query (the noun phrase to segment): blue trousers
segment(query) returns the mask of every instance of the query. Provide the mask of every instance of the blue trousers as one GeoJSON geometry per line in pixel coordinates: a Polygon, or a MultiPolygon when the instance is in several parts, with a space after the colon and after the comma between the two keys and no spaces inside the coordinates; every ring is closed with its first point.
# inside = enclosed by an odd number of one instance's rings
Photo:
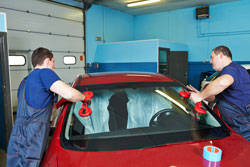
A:
{"type": "Polygon", "coordinates": [[[39,167],[46,144],[48,137],[50,125],[49,127],[49,121],[52,109],[53,99],[50,102],[46,108],[40,109],[36,109],[31,107],[26,103],[25,96],[25,90],[26,80],[24,79],[21,83],[19,87],[19,91],[17,113],[17,117],[10,136],[7,152],[7,167],[39,167]]]}
{"type": "Polygon", "coordinates": [[[41,159],[46,143],[48,136],[49,124],[44,123],[37,121],[33,121],[31,122],[21,118],[17,118],[15,124],[15,125],[12,130],[11,136],[9,142],[7,154],[7,167],[38,167],[40,163],[41,159]]]}
{"type": "Polygon", "coordinates": [[[222,116],[222,119],[234,130],[249,141],[250,141],[250,105],[248,105],[244,108],[243,109],[224,100],[220,100],[222,99],[216,101],[216,104],[219,109],[222,116]]]}

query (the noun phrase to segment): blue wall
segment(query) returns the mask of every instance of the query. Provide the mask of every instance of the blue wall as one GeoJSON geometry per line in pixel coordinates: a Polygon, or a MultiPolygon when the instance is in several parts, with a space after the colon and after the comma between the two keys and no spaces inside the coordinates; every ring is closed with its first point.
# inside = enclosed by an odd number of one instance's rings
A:
{"type": "Polygon", "coordinates": [[[159,13],[150,15],[138,16],[135,19],[135,34],[137,34],[136,39],[144,39],[157,38],[180,42],[187,44],[190,48],[189,57],[189,62],[206,60],[210,60],[210,53],[213,48],[219,45],[227,45],[231,50],[233,54],[233,60],[238,61],[243,61],[250,60],[248,56],[248,48],[250,40],[250,1],[245,0],[241,1],[227,3],[210,6],[210,19],[201,19],[197,20],[195,17],[195,8],[190,8],[168,12],[159,13]],[[148,25],[152,26],[148,29],[148,25]],[[147,32],[150,31],[150,34],[147,32]]]}
{"type": "Polygon", "coordinates": [[[89,72],[96,72],[119,71],[132,71],[153,72],[157,72],[158,49],[158,40],[143,40],[141,41],[119,42],[115,42],[102,44],[97,46],[96,53],[94,60],[94,62],[99,62],[99,69],[89,68],[89,72]]]}
{"type": "Polygon", "coordinates": [[[0,32],[6,32],[7,31],[6,22],[6,17],[5,13],[1,13],[0,11],[0,32]]]}
{"type": "MultiPolygon", "coordinates": [[[[96,55],[96,49],[97,41],[93,41],[98,31],[95,31],[95,26],[106,27],[104,32],[105,40],[111,42],[118,42],[128,40],[136,40],[161,39],[179,42],[188,45],[189,51],[189,82],[197,88],[199,87],[199,80],[201,72],[212,70],[209,63],[211,50],[218,45],[226,45],[231,49],[233,56],[233,61],[241,63],[250,63],[250,57],[248,51],[250,40],[250,0],[242,0],[240,1],[224,3],[210,6],[210,18],[197,20],[195,17],[195,8],[189,8],[167,12],[134,17],[111,9],[105,8],[110,15],[102,15],[103,8],[98,6],[94,6],[89,10],[90,14],[92,12],[96,15],[100,14],[99,20],[91,20],[99,23],[86,28],[92,30],[87,32],[87,56],[89,61],[93,60],[96,55]],[[107,16],[109,16],[109,25],[103,23],[103,18],[107,20],[107,16]],[[116,27],[119,32],[117,34],[111,27],[116,27]],[[122,23],[117,24],[117,20],[121,19],[122,23]],[[123,33],[125,33],[123,37],[119,33],[123,33]],[[94,37],[88,40],[91,35],[94,37]]],[[[89,17],[92,15],[88,15],[87,22],[92,19],[96,19],[96,17],[89,17]]]]}
{"type": "Polygon", "coordinates": [[[90,69],[89,67],[89,72],[96,72],[119,71],[135,71],[154,72],[158,72],[159,47],[167,48],[171,48],[171,51],[188,51],[187,45],[172,42],[165,40],[154,39],[152,40],[141,40],[121,42],[114,42],[102,44],[97,45],[95,57],[94,57],[93,61],[99,63],[99,67],[97,70],[94,65],[90,69]]]}
{"type": "Polygon", "coordinates": [[[87,63],[89,63],[93,62],[96,54],[96,48],[98,44],[101,44],[111,42],[130,41],[134,39],[133,29],[134,21],[134,16],[131,16],[118,11],[114,10],[104,7],[96,5],[92,5],[92,6],[88,11],[86,17],[86,31],[87,49],[86,47],[87,55],[87,63]],[[96,41],[96,37],[101,37],[103,41],[96,41]]]}
{"type": "Polygon", "coordinates": [[[143,40],[141,41],[121,42],[108,43],[100,45],[99,44],[96,51],[96,55],[94,60],[97,62],[108,63],[114,63],[119,62],[123,63],[124,62],[128,63],[133,62],[157,62],[158,58],[158,40],[143,40]]]}
{"type": "Polygon", "coordinates": [[[189,82],[197,88],[199,88],[199,81],[200,73],[212,70],[211,66],[209,63],[211,51],[213,48],[219,45],[226,45],[231,49],[233,56],[233,61],[240,63],[250,63],[249,49],[250,37],[250,1],[244,0],[240,1],[227,3],[210,6],[210,18],[197,20],[195,17],[195,8],[190,8],[168,12],[141,16],[137,16],[135,19],[135,39],[143,39],[158,38],[185,43],[189,48],[189,82]]]}

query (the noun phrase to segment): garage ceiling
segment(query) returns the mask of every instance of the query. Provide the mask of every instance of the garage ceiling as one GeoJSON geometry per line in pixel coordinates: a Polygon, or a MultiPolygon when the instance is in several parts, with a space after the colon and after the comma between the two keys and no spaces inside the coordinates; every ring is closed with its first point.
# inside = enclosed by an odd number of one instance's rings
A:
{"type": "MultiPolygon", "coordinates": [[[[89,0],[91,3],[91,1],[95,3],[96,4],[100,5],[117,10],[127,14],[136,16],[138,15],[142,15],[156,13],[163,12],[180,9],[186,8],[203,6],[208,5],[212,5],[222,3],[236,1],[240,1],[238,0],[162,0],[158,2],[151,4],[138,7],[135,7],[129,8],[125,5],[128,3],[135,2],[141,0],[89,0]]],[[[74,0],[77,1],[83,1],[81,0],[74,0]]]]}

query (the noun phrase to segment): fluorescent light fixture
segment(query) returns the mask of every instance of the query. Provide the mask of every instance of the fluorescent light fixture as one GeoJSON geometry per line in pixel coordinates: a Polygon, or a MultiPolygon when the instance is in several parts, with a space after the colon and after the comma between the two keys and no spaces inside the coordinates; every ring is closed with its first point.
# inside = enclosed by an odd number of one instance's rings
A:
{"type": "Polygon", "coordinates": [[[143,5],[153,3],[161,1],[159,0],[146,0],[142,1],[138,1],[130,3],[127,4],[127,7],[133,7],[143,5]]]}

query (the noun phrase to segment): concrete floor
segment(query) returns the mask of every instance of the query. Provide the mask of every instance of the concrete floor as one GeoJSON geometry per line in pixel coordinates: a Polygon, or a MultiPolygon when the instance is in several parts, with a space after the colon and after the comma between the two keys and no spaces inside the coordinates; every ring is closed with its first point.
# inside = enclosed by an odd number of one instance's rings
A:
{"type": "Polygon", "coordinates": [[[6,167],[6,152],[4,150],[0,149],[0,167],[6,167]]]}

